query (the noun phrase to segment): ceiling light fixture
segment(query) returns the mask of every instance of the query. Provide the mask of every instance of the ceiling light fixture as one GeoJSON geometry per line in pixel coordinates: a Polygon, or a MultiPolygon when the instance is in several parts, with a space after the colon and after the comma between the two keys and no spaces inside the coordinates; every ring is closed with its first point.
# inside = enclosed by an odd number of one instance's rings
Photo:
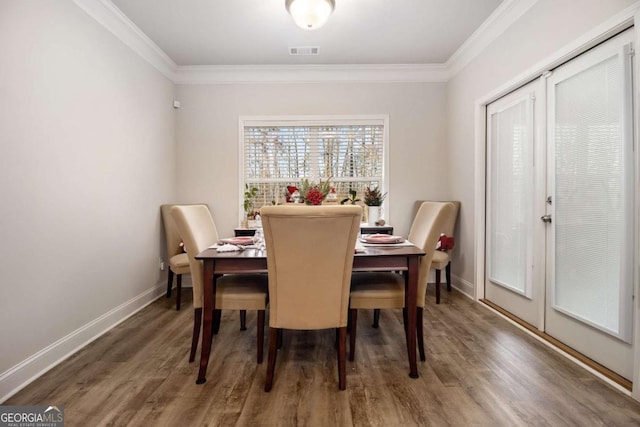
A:
{"type": "Polygon", "coordinates": [[[324,25],[335,8],[335,0],[285,0],[285,5],[287,10],[290,14],[297,25],[306,30],[318,29],[324,25]]]}

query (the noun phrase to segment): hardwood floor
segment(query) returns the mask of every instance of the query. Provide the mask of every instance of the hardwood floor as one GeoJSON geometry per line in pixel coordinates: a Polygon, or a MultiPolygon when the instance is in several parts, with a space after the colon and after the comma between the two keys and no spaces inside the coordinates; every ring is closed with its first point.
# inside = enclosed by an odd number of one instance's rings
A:
{"type": "Polygon", "coordinates": [[[382,310],[379,329],[371,329],[372,311],[361,310],[358,321],[358,344],[355,362],[347,362],[347,391],[339,392],[333,331],[285,331],[282,349],[278,355],[272,392],[264,393],[266,362],[259,366],[255,362],[255,312],[247,314],[247,331],[240,332],[237,312],[224,312],[220,333],[214,339],[207,384],[195,385],[198,363],[188,364],[193,309],[186,289],[181,312],[176,312],[172,300],[160,299],[59,365],[4,403],[8,405],[64,405],[66,426],[130,425],[135,426],[299,426],[623,426],[640,425],[640,403],[631,399],[567,360],[496,315],[456,292],[443,292],[442,304],[435,306],[432,287],[425,313],[425,343],[427,347],[427,361],[418,364],[421,377],[416,380],[409,378],[400,310],[382,310]]]}

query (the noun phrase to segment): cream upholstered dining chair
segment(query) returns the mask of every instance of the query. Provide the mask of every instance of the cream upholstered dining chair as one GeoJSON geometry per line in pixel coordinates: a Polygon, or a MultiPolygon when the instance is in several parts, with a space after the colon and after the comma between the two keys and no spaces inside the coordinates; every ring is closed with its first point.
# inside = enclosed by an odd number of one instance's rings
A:
{"type": "MultiPolygon", "coordinates": [[[[202,261],[196,259],[195,256],[217,242],[218,238],[217,228],[206,205],[179,205],[171,208],[171,214],[185,245],[189,261],[193,285],[193,296],[194,316],[193,333],[189,362],[194,360],[202,322],[203,296],[203,266],[202,261]]],[[[231,274],[222,276],[216,280],[216,291],[215,310],[257,310],[257,362],[261,364],[263,357],[264,325],[268,282],[266,274],[231,274]]]]}
{"type": "MultiPolygon", "coordinates": [[[[451,282],[451,271],[452,249],[449,249],[445,251],[439,250],[434,253],[431,268],[435,270],[436,302],[439,305],[441,297],[440,293],[441,275],[442,270],[445,269],[445,278],[448,292],[452,291],[451,282]]],[[[452,203],[454,205],[454,209],[447,218],[443,226],[441,233],[449,237],[453,237],[460,207],[460,201],[447,201],[448,203],[452,203]]],[[[420,206],[424,201],[417,201],[415,204],[416,213],[420,206]]]]}
{"type": "Polygon", "coordinates": [[[163,204],[161,207],[161,214],[164,228],[168,263],[168,276],[166,297],[170,299],[172,291],[174,273],[176,277],[176,310],[180,310],[181,305],[182,274],[190,274],[190,269],[188,257],[180,245],[181,241],[175,222],[170,213],[170,209],[175,205],[171,204],[163,204]]]}
{"type": "Polygon", "coordinates": [[[337,328],[339,390],[346,390],[346,329],[348,317],[349,292],[356,239],[358,234],[362,210],[360,206],[312,206],[296,207],[283,205],[262,207],[261,213],[266,249],[269,280],[269,349],[265,391],[270,391],[273,382],[277,350],[278,333],[281,329],[312,330],[337,328]]]}
{"type": "MultiPolygon", "coordinates": [[[[444,223],[454,208],[453,204],[447,203],[425,202],[421,206],[412,224],[408,238],[410,242],[423,249],[425,255],[420,259],[417,298],[417,332],[418,346],[421,360],[425,360],[423,332],[423,309],[425,305],[427,281],[437,242],[444,223]]],[[[349,360],[353,361],[355,356],[355,345],[357,325],[357,309],[404,308],[405,304],[405,276],[397,273],[375,272],[353,273],[350,297],[350,349],[349,360]]],[[[406,310],[404,316],[406,329],[406,310]]]]}

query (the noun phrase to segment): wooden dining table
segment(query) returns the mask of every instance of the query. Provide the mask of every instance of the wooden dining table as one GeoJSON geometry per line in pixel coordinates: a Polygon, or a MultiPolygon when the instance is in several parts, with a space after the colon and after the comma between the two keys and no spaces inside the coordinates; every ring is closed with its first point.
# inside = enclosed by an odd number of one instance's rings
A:
{"type": "MultiPolygon", "coordinates": [[[[420,257],[425,255],[423,250],[413,245],[404,244],[400,245],[366,245],[364,252],[355,253],[353,264],[353,271],[406,271],[405,307],[407,307],[407,351],[409,363],[409,376],[414,379],[419,377],[417,368],[416,347],[417,294],[420,257]]],[[[196,255],[196,259],[203,261],[203,282],[204,286],[203,317],[203,330],[201,344],[201,354],[199,371],[196,383],[201,384],[206,382],[206,375],[211,349],[214,326],[214,307],[216,288],[215,284],[217,277],[227,274],[267,273],[267,263],[266,252],[262,249],[246,249],[242,251],[226,252],[219,252],[214,248],[210,248],[196,255]]],[[[220,320],[218,316],[216,321],[217,329],[220,320]]]]}

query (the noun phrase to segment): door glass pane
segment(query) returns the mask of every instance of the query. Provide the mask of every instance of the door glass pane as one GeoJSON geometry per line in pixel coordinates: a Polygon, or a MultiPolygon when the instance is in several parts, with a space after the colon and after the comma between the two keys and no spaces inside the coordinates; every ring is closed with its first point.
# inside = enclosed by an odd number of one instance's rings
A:
{"type": "Polygon", "coordinates": [[[489,196],[489,217],[488,278],[493,282],[521,293],[527,293],[527,252],[528,239],[527,235],[530,214],[532,210],[531,199],[532,151],[531,130],[528,121],[528,98],[523,100],[491,116],[489,196]]]}
{"type": "Polygon", "coordinates": [[[622,148],[621,73],[619,59],[614,56],[580,72],[556,85],[555,116],[555,214],[553,219],[555,230],[555,272],[553,298],[554,307],[602,328],[615,332],[619,331],[620,307],[621,264],[623,253],[623,234],[625,230],[624,169],[622,148]]]}

